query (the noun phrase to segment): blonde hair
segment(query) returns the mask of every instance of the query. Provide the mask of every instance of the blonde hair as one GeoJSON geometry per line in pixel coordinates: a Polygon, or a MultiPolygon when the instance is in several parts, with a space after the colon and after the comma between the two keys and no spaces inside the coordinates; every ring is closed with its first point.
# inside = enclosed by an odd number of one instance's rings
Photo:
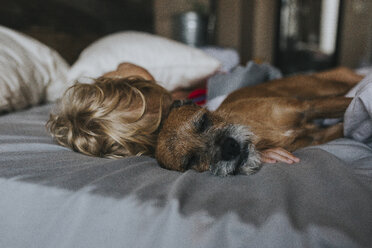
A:
{"type": "Polygon", "coordinates": [[[152,81],[148,81],[141,78],[112,78],[100,77],[92,84],[77,83],[66,91],[46,124],[47,129],[56,140],[60,144],[87,155],[112,158],[117,158],[135,155],[153,155],[159,126],[171,103],[171,95],[163,88],[152,81]]]}

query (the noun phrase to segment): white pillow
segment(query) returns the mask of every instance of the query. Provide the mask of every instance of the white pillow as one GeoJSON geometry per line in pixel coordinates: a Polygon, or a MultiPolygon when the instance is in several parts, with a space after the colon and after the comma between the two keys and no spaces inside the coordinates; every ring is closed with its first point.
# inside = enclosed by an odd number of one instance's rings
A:
{"type": "Polygon", "coordinates": [[[67,72],[69,68],[68,64],[64,60],[58,53],[32,38],[0,25],[0,112],[7,111],[11,111],[38,104],[43,101],[54,101],[61,95],[66,87],[67,72]]]}
{"type": "Polygon", "coordinates": [[[115,70],[118,65],[123,62],[128,62],[136,64],[145,68],[152,74],[157,82],[170,91],[180,87],[188,87],[209,76],[216,72],[220,66],[220,62],[197,48],[190,47],[181,43],[158,36],[146,33],[130,31],[126,31],[109,35],[98,40],[86,48],[81,54],[79,58],[68,73],[68,81],[70,82],[87,78],[96,78],[109,71],[115,70]]]}

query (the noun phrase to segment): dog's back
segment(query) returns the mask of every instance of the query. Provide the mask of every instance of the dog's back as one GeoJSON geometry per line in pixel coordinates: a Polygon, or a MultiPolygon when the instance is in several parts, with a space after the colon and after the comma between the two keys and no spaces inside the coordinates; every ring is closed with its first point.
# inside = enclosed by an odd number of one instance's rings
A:
{"type": "Polygon", "coordinates": [[[243,88],[235,91],[228,95],[228,96],[220,106],[251,97],[289,97],[299,99],[311,99],[323,97],[341,96],[346,94],[355,84],[351,84],[321,77],[314,75],[298,75],[274,80],[253,86],[243,88]]]}
{"type": "Polygon", "coordinates": [[[344,82],[316,75],[299,75],[270,81],[256,86],[243,88],[231,93],[215,112],[233,123],[241,124],[249,126],[254,134],[258,137],[256,146],[259,150],[272,147],[281,147],[286,149],[292,151],[304,146],[322,143],[335,138],[342,136],[342,125],[332,128],[333,132],[328,132],[323,128],[319,128],[311,122],[317,118],[331,118],[342,117],[344,112],[351,101],[343,97],[352,87],[357,82],[344,82]],[[317,137],[322,135],[321,134],[325,136],[321,139],[317,137]]]}

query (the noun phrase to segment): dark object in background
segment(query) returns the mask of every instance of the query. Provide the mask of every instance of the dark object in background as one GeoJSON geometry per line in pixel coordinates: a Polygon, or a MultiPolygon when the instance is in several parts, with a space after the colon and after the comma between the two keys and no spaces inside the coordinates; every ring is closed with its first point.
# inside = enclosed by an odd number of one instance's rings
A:
{"type": "Polygon", "coordinates": [[[279,9],[278,18],[279,16],[275,64],[285,75],[301,72],[308,72],[322,70],[337,66],[338,46],[338,35],[340,27],[340,13],[342,0],[327,1],[325,0],[314,1],[302,0],[281,0],[279,9]]]}
{"type": "Polygon", "coordinates": [[[207,45],[208,16],[204,14],[198,13],[194,11],[188,11],[190,12],[181,13],[173,17],[173,26],[172,24],[173,32],[173,36],[175,40],[179,41],[191,46],[198,47],[207,45]]]}
{"type": "Polygon", "coordinates": [[[207,4],[195,0],[190,2],[191,8],[189,11],[180,13],[173,16],[172,23],[172,38],[176,40],[184,43],[191,46],[198,47],[206,46],[215,44],[215,36],[217,4],[217,0],[209,0],[207,4]]]}

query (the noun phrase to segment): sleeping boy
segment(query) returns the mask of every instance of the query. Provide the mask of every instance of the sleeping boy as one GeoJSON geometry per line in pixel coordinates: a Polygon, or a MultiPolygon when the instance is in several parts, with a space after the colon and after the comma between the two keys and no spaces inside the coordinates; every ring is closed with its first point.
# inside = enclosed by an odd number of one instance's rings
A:
{"type": "MultiPolygon", "coordinates": [[[[177,96],[177,91],[172,94],[156,83],[153,77],[146,69],[130,63],[121,63],[115,71],[109,72],[96,79],[93,84],[84,84],[78,82],[67,90],[52,112],[46,125],[48,130],[58,143],[73,150],[87,155],[100,157],[115,158],[144,155],[154,156],[155,145],[162,120],[167,117],[172,101],[172,95],[177,96]]],[[[273,148],[261,152],[261,162],[274,163],[279,161],[289,163],[297,162],[300,160],[284,149],[278,148],[273,148]]]]}

